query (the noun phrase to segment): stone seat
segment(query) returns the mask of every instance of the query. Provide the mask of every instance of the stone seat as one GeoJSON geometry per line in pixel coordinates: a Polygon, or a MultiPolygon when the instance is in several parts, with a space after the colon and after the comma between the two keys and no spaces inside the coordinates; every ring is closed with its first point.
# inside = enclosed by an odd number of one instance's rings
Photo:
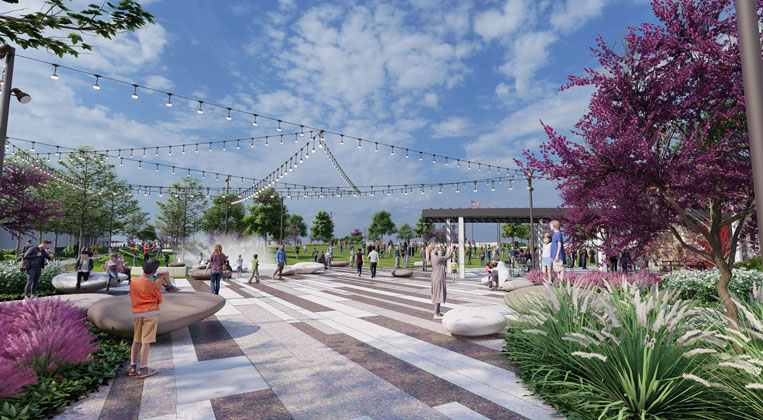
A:
{"type": "Polygon", "coordinates": [[[446,312],[442,320],[442,326],[452,334],[466,336],[481,336],[494,334],[502,330],[507,325],[507,318],[503,315],[493,310],[477,307],[460,307],[446,312]]]}
{"type": "Polygon", "coordinates": [[[416,267],[423,267],[423,262],[419,260],[420,261],[414,261],[413,266],[416,267]]]}
{"type": "Polygon", "coordinates": [[[411,277],[413,274],[413,270],[409,269],[399,268],[395,268],[397,269],[393,269],[391,273],[393,277],[411,277]]]}
{"type": "MultiPolygon", "coordinates": [[[[191,279],[196,280],[210,280],[210,273],[205,269],[197,269],[195,268],[190,270],[189,275],[191,279]]],[[[222,277],[224,279],[231,278],[231,271],[225,270],[222,277]]]]}
{"type": "MultiPolygon", "coordinates": [[[[88,280],[81,282],[80,290],[76,290],[77,272],[59,274],[51,280],[52,285],[60,292],[69,294],[78,293],[91,293],[105,288],[108,280],[108,274],[104,272],[91,272],[88,280]]],[[[122,282],[128,279],[127,275],[123,273],[119,273],[119,278],[122,282]]],[[[118,286],[118,281],[112,278],[110,287],[118,286]]]]}
{"type": "Polygon", "coordinates": [[[506,292],[504,296],[504,303],[510,308],[517,311],[521,311],[526,305],[529,296],[535,294],[543,294],[547,293],[548,289],[545,285],[532,285],[530,286],[517,288],[506,292]]]}
{"type": "Polygon", "coordinates": [[[184,267],[187,265],[183,262],[173,262],[168,264],[168,267],[184,267]]]}
{"type": "MultiPolygon", "coordinates": [[[[221,296],[209,293],[181,292],[166,292],[162,294],[163,301],[160,305],[160,310],[157,335],[165,334],[182,328],[209,317],[221,309],[225,304],[225,299],[221,296]]],[[[115,336],[129,339],[133,338],[133,325],[132,306],[129,294],[102,299],[90,305],[87,315],[90,322],[103,331],[115,336]]]]}
{"type": "Polygon", "coordinates": [[[325,270],[325,266],[321,263],[309,262],[302,262],[293,265],[292,268],[297,274],[311,274],[321,272],[325,270]]]}
{"type": "Polygon", "coordinates": [[[334,260],[332,260],[330,266],[333,267],[345,267],[349,266],[349,261],[344,261],[338,260],[340,261],[334,260]]]}

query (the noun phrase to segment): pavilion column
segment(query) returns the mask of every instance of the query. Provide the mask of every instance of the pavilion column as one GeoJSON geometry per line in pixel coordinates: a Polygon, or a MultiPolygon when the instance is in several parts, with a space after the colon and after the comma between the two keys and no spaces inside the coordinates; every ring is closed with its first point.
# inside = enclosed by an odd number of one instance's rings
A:
{"type": "Polygon", "coordinates": [[[458,245],[459,275],[459,279],[465,279],[465,228],[464,218],[461,216],[459,216],[458,221],[458,245]]]}

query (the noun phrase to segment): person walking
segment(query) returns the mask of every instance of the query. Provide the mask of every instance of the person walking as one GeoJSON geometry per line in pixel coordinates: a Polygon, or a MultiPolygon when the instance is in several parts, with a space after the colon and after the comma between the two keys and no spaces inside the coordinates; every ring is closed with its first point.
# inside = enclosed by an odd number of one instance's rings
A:
{"type": "Polygon", "coordinates": [[[299,261],[300,247],[299,245],[295,245],[295,252],[296,260],[299,261]]]}
{"type": "Polygon", "coordinates": [[[330,269],[331,265],[331,261],[333,260],[333,246],[330,246],[328,250],[326,256],[326,269],[330,269]]]}
{"type": "Polygon", "coordinates": [[[407,268],[409,266],[412,249],[409,245],[406,249],[405,260],[405,267],[407,268]]]}
{"type": "Polygon", "coordinates": [[[26,267],[27,281],[24,291],[25,298],[34,297],[37,291],[38,285],[42,270],[46,264],[46,262],[53,259],[53,255],[47,252],[50,246],[51,242],[50,240],[44,240],[36,247],[31,247],[23,254],[22,263],[26,267]]]}
{"type": "Polygon", "coordinates": [[[236,259],[237,269],[236,267],[237,274],[237,278],[240,278],[243,270],[243,259],[241,254],[239,254],[237,260],[236,259]]]}
{"type": "Polygon", "coordinates": [[[275,275],[278,274],[278,280],[283,280],[282,273],[287,260],[286,255],[285,249],[282,244],[276,254],[277,266],[276,270],[272,276],[271,274],[271,279],[275,279],[275,275]]]}
{"type": "Polygon", "coordinates": [[[137,249],[133,251],[133,267],[137,267],[138,250],[137,249]]]}
{"type": "Polygon", "coordinates": [[[351,268],[355,268],[355,253],[353,247],[351,247],[350,250],[350,266],[351,268]]]}
{"type": "Polygon", "coordinates": [[[314,262],[318,262],[319,251],[318,253],[317,248],[314,247],[313,252],[312,250],[312,255],[314,258],[314,262]]]}
{"type": "Polygon", "coordinates": [[[363,252],[362,252],[360,247],[359,247],[355,255],[355,261],[357,269],[358,275],[358,277],[361,277],[362,272],[363,258],[363,252]]]}
{"type": "Polygon", "coordinates": [[[479,253],[480,263],[480,265],[484,266],[485,264],[485,254],[484,250],[481,249],[479,253]]]}
{"type": "Polygon", "coordinates": [[[86,253],[82,253],[75,264],[75,269],[77,273],[77,277],[76,290],[79,290],[81,287],[81,282],[89,279],[90,272],[93,270],[93,261],[86,253]]]}
{"type": "Polygon", "coordinates": [[[31,239],[28,239],[22,249],[21,253],[22,257],[29,249],[33,247],[31,239]]]}
{"type": "Polygon", "coordinates": [[[380,255],[376,250],[375,247],[372,246],[368,255],[368,260],[370,263],[371,278],[375,278],[376,276],[376,271],[380,255]]]}
{"type": "Polygon", "coordinates": [[[553,259],[553,270],[558,276],[560,281],[564,281],[564,270],[565,254],[563,237],[560,231],[560,222],[557,220],[553,220],[550,224],[552,231],[553,231],[551,243],[551,255],[553,259]]]}
{"type": "Polygon", "coordinates": [[[399,247],[395,247],[395,268],[400,268],[400,259],[401,261],[400,255],[400,251],[399,247]]]}
{"type": "Polygon", "coordinates": [[[219,294],[220,285],[224,269],[224,266],[227,261],[227,257],[223,254],[221,244],[216,244],[207,264],[206,272],[208,270],[210,277],[210,288],[213,294],[219,294]]]}
{"type": "MultiPolygon", "coordinates": [[[[472,264],[471,260],[472,256],[472,248],[471,246],[467,246],[466,253],[467,264],[470,265],[472,264]]],[[[423,253],[423,250],[422,251],[423,253]]]]}
{"type": "Polygon", "coordinates": [[[198,261],[198,265],[203,265],[204,263],[203,253],[201,252],[200,251],[198,261]]]}
{"type": "Polygon", "coordinates": [[[447,295],[446,282],[447,268],[447,264],[452,256],[453,245],[450,245],[447,252],[443,255],[439,247],[430,244],[429,260],[432,268],[431,281],[431,297],[434,308],[434,314],[433,319],[442,319],[443,314],[440,311],[441,304],[445,302],[447,295]]]}
{"type": "Polygon", "coordinates": [[[258,254],[254,254],[253,256],[252,263],[252,272],[249,277],[248,282],[249,283],[251,284],[253,278],[255,279],[256,283],[260,283],[258,267],[259,268],[258,254]]]}
{"type": "Polygon", "coordinates": [[[153,248],[149,247],[149,244],[144,242],[143,247],[144,262],[149,260],[149,253],[152,249],[153,248]]]}
{"type": "Polygon", "coordinates": [[[169,282],[169,272],[157,273],[160,263],[157,259],[152,259],[143,262],[143,274],[130,283],[130,295],[134,324],[134,330],[130,365],[126,372],[127,376],[136,376],[141,379],[154,375],[158,371],[147,367],[151,343],[155,342],[159,318],[159,307],[162,302],[162,294],[157,282],[157,278],[169,282]],[[138,368],[138,357],[140,353],[140,367],[138,368]]]}
{"type": "Polygon", "coordinates": [[[424,246],[421,247],[420,255],[422,262],[422,268],[423,272],[427,272],[427,262],[426,247],[424,246]]]}
{"type": "Polygon", "coordinates": [[[457,281],[458,266],[455,258],[451,258],[450,263],[450,267],[452,279],[453,283],[457,281]]]}
{"type": "Polygon", "coordinates": [[[548,233],[544,233],[542,240],[543,244],[541,257],[542,271],[549,281],[553,281],[553,259],[551,256],[551,241],[552,237],[551,233],[546,232],[548,233]]]}

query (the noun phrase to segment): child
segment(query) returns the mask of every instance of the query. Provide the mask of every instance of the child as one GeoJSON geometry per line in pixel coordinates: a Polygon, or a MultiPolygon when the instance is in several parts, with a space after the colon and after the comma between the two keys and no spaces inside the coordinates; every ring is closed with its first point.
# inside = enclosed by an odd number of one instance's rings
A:
{"type": "Polygon", "coordinates": [[[83,252],[80,256],[75,265],[75,268],[77,272],[77,278],[76,289],[79,290],[81,285],[81,281],[87,281],[91,272],[93,268],[93,260],[89,258],[88,254],[83,252]]]}
{"type": "Polygon", "coordinates": [[[156,280],[169,281],[169,273],[156,273],[161,263],[154,258],[143,263],[143,274],[131,282],[129,295],[131,300],[134,324],[134,334],[131,352],[131,363],[126,373],[129,377],[137,375],[140,380],[153,375],[158,371],[147,367],[149,352],[151,343],[155,342],[159,316],[159,306],[162,302],[162,295],[156,280]],[[138,369],[137,362],[139,351],[141,364],[138,369]]]}
{"type": "Polygon", "coordinates": [[[137,249],[133,251],[133,266],[136,267],[137,267],[137,263],[138,253],[137,249]]]}
{"type": "Polygon", "coordinates": [[[258,260],[258,254],[254,254],[253,256],[252,263],[252,272],[247,282],[251,284],[253,278],[255,279],[256,283],[260,283],[258,268],[259,261],[258,260]]]}
{"type": "Polygon", "coordinates": [[[542,240],[542,249],[541,260],[543,273],[545,274],[549,281],[553,281],[553,272],[552,268],[553,264],[553,258],[551,258],[551,233],[544,233],[542,240]]]}
{"type": "Polygon", "coordinates": [[[200,252],[198,262],[199,265],[203,265],[204,263],[203,253],[200,252]]]}
{"type": "Polygon", "coordinates": [[[237,274],[237,278],[240,278],[243,270],[243,261],[242,256],[240,253],[236,261],[237,265],[237,270],[236,268],[237,274]]]}
{"type": "Polygon", "coordinates": [[[457,280],[458,266],[454,258],[451,258],[451,262],[450,264],[452,279],[455,282],[457,280]]]}
{"type": "Polygon", "coordinates": [[[165,266],[169,266],[170,253],[164,253],[165,266]]]}

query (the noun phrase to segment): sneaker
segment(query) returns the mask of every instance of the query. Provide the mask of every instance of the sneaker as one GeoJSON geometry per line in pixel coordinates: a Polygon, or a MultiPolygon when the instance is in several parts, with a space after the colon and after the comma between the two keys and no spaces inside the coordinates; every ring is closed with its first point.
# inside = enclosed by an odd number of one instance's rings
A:
{"type": "Polygon", "coordinates": [[[441,314],[434,314],[433,319],[435,320],[439,320],[443,318],[443,315],[441,314]]]}
{"type": "Polygon", "coordinates": [[[140,371],[137,376],[139,380],[156,374],[157,370],[149,368],[140,371]]]}
{"type": "Polygon", "coordinates": [[[181,290],[181,289],[173,285],[174,286],[166,287],[165,286],[165,290],[168,292],[177,292],[181,290]]]}
{"type": "Polygon", "coordinates": [[[131,366],[126,370],[126,375],[131,377],[136,375],[137,373],[137,369],[131,366]]]}

